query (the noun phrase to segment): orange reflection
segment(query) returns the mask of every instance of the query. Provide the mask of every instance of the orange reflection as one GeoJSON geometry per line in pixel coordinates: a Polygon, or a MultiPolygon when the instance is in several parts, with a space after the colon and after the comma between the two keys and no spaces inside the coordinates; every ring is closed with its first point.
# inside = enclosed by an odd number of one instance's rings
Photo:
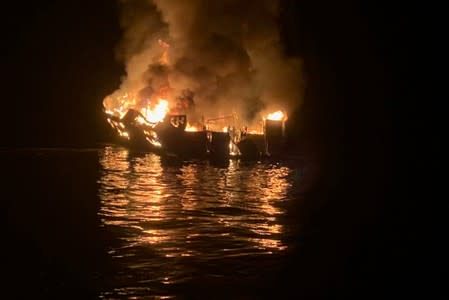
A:
{"type": "Polygon", "coordinates": [[[115,257],[125,258],[135,253],[130,250],[136,247],[149,247],[164,258],[198,256],[204,259],[227,256],[244,255],[251,253],[267,254],[285,250],[286,246],[282,240],[285,229],[279,217],[284,213],[279,204],[287,199],[287,194],[291,185],[288,180],[291,170],[286,167],[261,163],[243,163],[237,160],[231,160],[228,166],[216,166],[204,161],[194,162],[183,162],[179,165],[167,165],[161,162],[161,157],[151,154],[133,155],[123,148],[106,147],[100,158],[102,168],[99,193],[102,202],[100,212],[103,225],[119,233],[122,245],[112,250],[115,257]],[[227,245],[239,245],[236,249],[227,245]],[[210,249],[217,246],[216,252],[210,249]]]}
{"type": "Polygon", "coordinates": [[[142,157],[137,157],[130,160],[128,151],[120,148],[116,149],[110,147],[106,147],[103,156],[99,159],[104,170],[103,175],[100,181],[100,197],[102,201],[102,208],[100,212],[103,216],[105,225],[120,225],[129,227],[135,230],[140,230],[141,234],[129,240],[134,242],[147,241],[156,242],[167,234],[153,230],[147,230],[137,225],[140,221],[153,222],[163,220],[165,216],[161,203],[164,198],[166,187],[159,179],[162,169],[160,165],[160,158],[155,155],[149,155],[142,157]],[[111,193],[110,187],[118,188],[111,193]]]}
{"type": "Polygon", "coordinates": [[[180,169],[181,173],[176,176],[181,179],[181,183],[184,187],[183,192],[181,195],[181,202],[183,209],[187,210],[191,210],[195,208],[195,190],[198,185],[198,179],[196,175],[196,169],[193,165],[184,166],[180,169]]]}

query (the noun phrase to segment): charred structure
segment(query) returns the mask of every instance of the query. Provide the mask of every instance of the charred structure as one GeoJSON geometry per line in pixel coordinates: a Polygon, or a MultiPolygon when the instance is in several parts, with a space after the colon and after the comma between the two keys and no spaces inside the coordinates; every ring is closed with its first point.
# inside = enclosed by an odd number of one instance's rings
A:
{"type": "Polygon", "coordinates": [[[277,156],[281,155],[284,147],[285,137],[285,120],[270,120],[266,119],[268,120],[264,120],[264,132],[265,152],[269,155],[273,156],[277,156]]]}
{"type": "MultiPolygon", "coordinates": [[[[179,115],[167,114],[161,122],[153,123],[140,121],[146,118],[136,110],[129,109],[121,119],[107,113],[107,119],[110,124],[117,132],[123,145],[136,150],[152,152],[163,155],[187,158],[203,158],[207,157],[225,159],[232,157],[237,157],[247,159],[259,159],[263,157],[279,156],[282,152],[285,135],[285,120],[264,120],[263,133],[248,133],[246,125],[240,129],[230,125],[224,128],[224,131],[217,131],[204,124],[199,128],[195,128],[195,131],[187,130],[188,123],[186,115],[179,115]]],[[[207,120],[227,119],[225,117],[207,120]]]]}

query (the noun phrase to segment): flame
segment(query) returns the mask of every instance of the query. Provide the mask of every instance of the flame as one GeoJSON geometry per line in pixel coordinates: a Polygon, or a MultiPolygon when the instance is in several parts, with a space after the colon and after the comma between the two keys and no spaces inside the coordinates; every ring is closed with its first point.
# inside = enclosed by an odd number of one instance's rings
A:
{"type": "Polygon", "coordinates": [[[253,134],[262,135],[263,133],[263,131],[259,130],[252,130],[248,131],[249,134],[253,134]]]}
{"type": "MultiPolygon", "coordinates": [[[[169,111],[169,104],[166,98],[169,98],[169,86],[164,84],[159,90],[155,98],[141,99],[143,97],[137,97],[137,94],[128,91],[116,92],[112,95],[108,96],[103,100],[103,104],[106,114],[114,116],[122,119],[131,108],[141,113],[142,116],[140,116],[135,120],[140,124],[153,126],[157,123],[162,122],[169,111]],[[155,102],[154,99],[158,99],[155,102]]],[[[169,65],[169,59],[168,52],[170,45],[162,39],[158,39],[158,44],[163,50],[159,60],[160,64],[165,65],[169,65]]]]}
{"type": "Polygon", "coordinates": [[[152,125],[148,123],[146,119],[142,116],[138,116],[136,119],[137,122],[142,125],[152,125]]]}
{"type": "Polygon", "coordinates": [[[122,131],[118,130],[119,134],[121,137],[126,137],[124,138],[130,139],[128,132],[124,131],[122,131]]]}
{"type": "MultiPolygon", "coordinates": [[[[126,132],[129,120],[124,118],[131,108],[133,110],[133,114],[129,115],[135,118],[132,122],[137,122],[141,128],[157,130],[157,124],[164,121],[165,117],[169,112],[174,113],[185,114],[193,100],[193,95],[188,94],[175,97],[176,89],[172,88],[167,80],[160,82],[154,89],[132,90],[127,90],[119,89],[112,94],[104,98],[103,102],[104,110],[107,115],[107,122],[117,131],[120,136],[128,139],[132,139],[132,131],[126,132]],[[178,99],[176,104],[174,99],[178,99]]],[[[286,113],[281,110],[270,113],[258,120],[260,125],[260,129],[255,127],[250,130],[245,126],[239,131],[237,128],[242,125],[232,107],[229,107],[233,114],[219,116],[219,117],[202,119],[201,123],[197,122],[187,123],[185,129],[186,132],[212,131],[228,133],[233,138],[234,136],[243,136],[247,133],[260,135],[264,134],[264,127],[265,120],[286,121],[287,117],[286,113]]],[[[171,45],[162,39],[156,39],[160,48],[158,62],[165,66],[170,65],[169,52],[171,45]]],[[[159,146],[163,145],[155,133],[145,132],[147,140],[154,145],[159,146]]],[[[231,153],[238,153],[238,149],[231,142],[229,146],[231,153]]],[[[237,143],[237,137],[233,140],[237,143]]]]}
{"type": "Polygon", "coordinates": [[[162,148],[162,145],[159,141],[151,139],[147,137],[146,136],[146,140],[153,145],[160,148],[161,146],[162,148]]]}
{"type": "Polygon", "coordinates": [[[157,103],[152,110],[148,105],[147,107],[142,109],[141,112],[142,114],[149,122],[154,123],[162,122],[169,110],[168,105],[168,101],[164,99],[159,98],[157,103]]]}
{"type": "Polygon", "coordinates": [[[274,112],[267,115],[265,119],[278,121],[285,120],[287,118],[281,110],[274,112]]]}
{"type": "Polygon", "coordinates": [[[185,131],[192,132],[196,132],[201,130],[198,127],[190,125],[188,122],[185,129],[185,131]]]}
{"type": "Polygon", "coordinates": [[[154,146],[159,147],[159,148],[163,146],[162,145],[158,137],[156,132],[151,130],[147,131],[148,130],[145,130],[143,131],[146,137],[146,140],[154,146]]]}

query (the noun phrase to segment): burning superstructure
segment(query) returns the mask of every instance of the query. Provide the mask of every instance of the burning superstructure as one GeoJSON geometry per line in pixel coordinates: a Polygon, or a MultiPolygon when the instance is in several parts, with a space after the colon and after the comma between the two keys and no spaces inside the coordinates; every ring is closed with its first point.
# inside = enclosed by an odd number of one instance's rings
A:
{"type": "Polygon", "coordinates": [[[124,38],[119,50],[126,66],[126,74],[119,89],[104,99],[103,103],[108,121],[124,142],[130,145],[164,153],[226,156],[259,157],[263,155],[275,155],[281,151],[285,132],[286,111],[290,111],[300,98],[299,59],[285,57],[282,50],[278,25],[279,7],[277,1],[267,0],[230,1],[187,0],[183,1],[163,0],[141,1],[122,1],[122,25],[124,29],[124,38]]]}
{"type": "Polygon", "coordinates": [[[208,156],[224,158],[235,156],[249,158],[259,158],[265,155],[271,156],[280,152],[285,134],[284,124],[287,119],[286,114],[280,110],[269,114],[263,117],[251,127],[243,123],[233,108],[229,107],[231,113],[220,116],[206,116],[195,108],[195,95],[191,90],[185,89],[180,92],[171,88],[168,79],[163,76],[170,67],[168,54],[169,44],[159,39],[158,41],[163,50],[160,55],[158,63],[152,67],[157,70],[158,85],[144,87],[136,93],[118,91],[107,97],[103,102],[108,123],[114,128],[125,144],[131,147],[146,151],[151,151],[163,154],[179,156],[192,156],[201,157],[208,156]],[[281,127],[281,131],[276,129],[281,127]]]}
{"type": "MultiPolygon", "coordinates": [[[[287,118],[283,112],[279,118],[274,115],[269,115],[263,119],[263,126],[262,131],[253,130],[249,131],[247,126],[238,127],[237,117],[234,115],[205,119],[196,126],[189,125],[187,115],[171,114],[169,110],[159,110],[165,113],[158,119],[154,118],[150,121],[147,115],[130,107],[121,117],[106,111],[107,120],[127,146],[141,150],[184,157],[205,157],[226,158],[230,157],[259,158],[263,156],[271,156],[281,152],[285,134],[285,122],[287,118]],[[218,130],[223,124],[227,125],[218,130]]],[[[154,112],[149,115],[154,116],[154,112]]]]}

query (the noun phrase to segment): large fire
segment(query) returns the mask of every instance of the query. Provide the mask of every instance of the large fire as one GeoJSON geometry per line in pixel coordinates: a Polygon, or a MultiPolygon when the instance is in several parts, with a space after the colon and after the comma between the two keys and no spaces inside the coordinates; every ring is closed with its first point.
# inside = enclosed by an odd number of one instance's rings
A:
{"type": "MultiPolygon", "coordinates": [[[[159,89],[150,93],[146,92],[143,97],[138,91],[127,91],[120,95],[114,94],[109,96],[104,99],[103,103],[106,113],[121,119],[125,116],[129,109],[133,109],[140,113],[140,116],[136,120],[141,124],[145,124],[154,126],[156,124],[163,121],[165,117],[170,110],[169,102],[166,98],[169,88],[168,84],[162,84],[159,89]],[[131,92],[135,92],[132,95],[131,92]]],[[[157,43],[163,50],[158,62],[165,67],[169,64],[168,50],[171,46],[160,38],[157,43]]]]}
{"type": "Polygon", "coordinates": [[[120,119],[124,117],[129,109],[133,109],[139,112],[142,115],[136,120],[141,124],[155,124],[163,121],[165,117],[169,111],[169,103],[166,99],[158,98],[155,104],[151,103],[151,102],[146,105],[136,105],[136,98],[132,97],[126,94],[120,98],[115,100],[115,107],[113,107],[108,103],[113,101],[111,97],[107,97],[104,102],[105,112],[110,115],[120,118],[120,119]]]}
{"type": "MultiPolygon", "coordinates": [[[[131,115],[143,131],[147,142],[158,148],[163,147],[163,142],[159,138],[159,133],[155,131],[158,123],[164,122],[167,115],[182,115],[187,116],[190,107],[194,105],[193,98],[193,93],[185,91],[175,95],[168,82],[162,80],[153,88],[149,89],[121,91],[113,94],[105,98],[103,103],[108,121],[113,128],[117,130],[118,134],[126,139],[131,140],[131,135],[127,132],[128,128],[124,123],[129,122],[125,116],[131,110],[135,111],[131,115]]],[[[225,133],[230,137],[229,148],[230,155],[238,155],[240,151],[237,144],[244,139],[248,133],[252,135],[264,135],[264,120],[287,121],[287,116],[285,112],[278,110],[261,117],[257,124],[253,122],[253,127],[249,128],[240,122],[238,115],[234,112],[228,115],[216,116],[209,118],[203,115],[201,121],[195,120],[186,121],[183,131],[192,132],[207,131],[210,137],[209,132],[218,132],[225,133]]],[[[169,44],[160,39],[158,41],[159,45],[163,50],[158,61],[161,67],[169,67],[170,60],[168,54],[169,44]]],[[[229,107],[229,111],[233,111],[234,107],[229,107]]]]}
{"type": "MultiPolygon", "coordinates": [[[[163,121],[165,117],[168,113],[177,114],[180,107],[185,110],[188,105],[188,100],[179,102],[173,100],[175,95],[170,95],[170,87],[168,82],[160,84],[157,89],[152,91],[148,94],[145,92],[142,97],[141,91],[126,91],[119,94],[114,94],[106,97],[103,103],[107,114],[117,117],[122,120],[130,108],[136,111],[141,115],[137,118],[137,122],[143,125],[149,125],[153,127],[158,123],[163,121]]],[[[224,132],[228,132],[228,127],[215,128],[214,126],[210,127],[211,124],[207,123],[200,124],[191,120],[185,126],[185,131],[193,132],[205,129],[212,130],[216,130],[224,132]]],[[[160,38],[157,41],[162,51],[158,60],[161,66],[169,66],[170,62],[168,52],[171,46],[160,38]]],[[[283,111],[279,110],[266,115],[261,119],[284,121],[288,118],[283,111]]],[[[248,128],[248,132],[255,134],[263,134],[262,128],[248,128]]],[[[237,117],[232,115],[209,119],[213,121],[220,120],[227,120],[232,116],[233,122],[237,117]]],[[[123,125],[121,126],[119,134],[125,137],[123,125]]],[[[234,108],[230,106],[230,111],[234,108]]]]}

